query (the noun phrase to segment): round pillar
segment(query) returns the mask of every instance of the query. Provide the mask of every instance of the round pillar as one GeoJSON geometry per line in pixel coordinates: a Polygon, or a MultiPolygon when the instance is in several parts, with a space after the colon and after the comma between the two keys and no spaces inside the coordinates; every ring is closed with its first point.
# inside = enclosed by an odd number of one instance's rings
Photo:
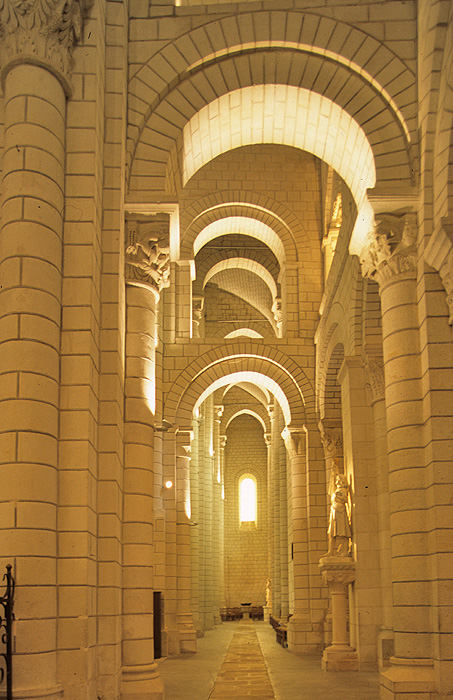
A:
{"type": "Polygon", "coordinates": [[[177,517],[176,524],[177,546],[177,627],[179,632],[180,648],[180,653],[196,651],[196,632],[194,627],[191,606],[190,545],[190,530],[191,514],[190,491],[190,441],[193,434],[185,432],[177,434],[176,459],[176,511],[177,517]]]}
{"type": "Polygon", "coordinates": [[[348,587],[355,579],[355,563],[350,557],[343,557],[327,556],[322,558],[319,565],[325,585],[328,585],[331,598],[332,614],[332,644],[324,650],[322,662],[323,669],[329,671],[349,671],[358,669],[358,654],[349,644],[349,637],[347,629],[348,615],[348,587]]]}
{"type": "Polygon", "coordinates": [[[418,697],[430,697],[430,692],[435,690],[432,656],[430,608],[426,604],[426,598],[429,594],[428,547],[426,527],[426,508],[423,412],[416,281],[416,218],[414,214],[399,215],[380,214],[375,229],[370,235],[361,256],[362,274],[377,280],[381,297],[383,350],[385,374],[385,395],[387,426],[390,508],[390,530],[392,534],[391,567],[393,602],[392,612],[395,646],[390,668],[380,676],[388,698],[402,698],[401,681],[410,675],[413,680],[411,687],[418,697]],[[414,571],[417,583],[408,584],[407,571],[414,571]]]}
{"type": "Polygon", "coordinates": [[[124,462],[123,535],[123,627],[121,700],[141,700],[145,697],[154,700],[163,699],[163,688],[154,659],[153,615],[154,563],[154,439],[156,311],[160,290],[166,282],[169,256],[165,230],[168,222],[128,221],[126,229],[126,360],[125,383],[124,462]]]}
{"type": "Polygon", "coordinates": [[[290,471],[292,502],[291,514],[292,520],[294,588],[294,613],[288,621],[288,647],[297,653],[302,653],[310,649],[309,634],[312,630],[309,608],[309,561],[308,552],[306,471],[307,467],[306,450],[306,433],[304,429],[298,431],[286,429],[283,433],[290,461],[290,471]]]}
{"type": "Polygon", "coordinates": [[[10,503],[0,540],[1,557],[15,563],[16,595],[16,644],[14,666],[14,694],[18,697],[35,694],[37,687],[44,698],[57,698],[63,690],[57,680],[57,533],[58,467],[60,334],[62,267],[62,214],[64,207],[64,157],[66,97],[62,84],[54,74],[42,66],[20,63],[9,68],[4,81],[5,107],[5,139],[3,167],[0,250],[0,360],[2,383],[0,438],[2,446],[2,501],[10,503]]]}

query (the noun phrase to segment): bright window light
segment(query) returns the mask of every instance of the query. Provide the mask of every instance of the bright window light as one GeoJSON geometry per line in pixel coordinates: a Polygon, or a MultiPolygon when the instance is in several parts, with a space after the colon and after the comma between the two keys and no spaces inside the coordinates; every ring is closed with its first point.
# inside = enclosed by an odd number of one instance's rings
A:
{"type": "Polygon", "coordinates": [[[256,522],[257,514],[257,486],[256,479],[250,475],[245,475],[240,479],[239,486],[239,506],[240,522],[256,522]]]}

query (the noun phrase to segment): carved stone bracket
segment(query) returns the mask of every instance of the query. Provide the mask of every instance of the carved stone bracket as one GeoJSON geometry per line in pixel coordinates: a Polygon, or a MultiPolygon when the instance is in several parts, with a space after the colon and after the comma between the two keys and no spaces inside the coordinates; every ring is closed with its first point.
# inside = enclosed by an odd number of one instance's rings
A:
{"type": "Polygon", "coordinates": [[[83,20],[93,0],[0,0],[0,60],[2,68],[1,77],[3,84],[9,68],[20,63],[32,63],[45,66],[59,77],[67,93],[71,92],[69,82],[72,59],[72,48],[82,38],[83,20]]]}
{"type": "Polygon", "coordinates": [[[375,223],[375,229],[368,236],[360,257],[363,277],[375,279],[381,286],[397,275],[404,273],[416,273],[416,214],[410,213],[400,216],[389,214],[380,214],[375,223]]]}
{"type": "Polygon", "coordinates": [[[170,261],[169,238],[169,229],[168,218],[165,214],[163,220],[161,215],[153,220],[142,221],[132,220],[126,222],[125,263],[125,276],[127,284],[148,287],[158,296],[162,289],[169,286],[170,261]]]}
{"type": "Polygon", "coordinates": [[[355,580],[355,570],[356,566],[354,560],[350,557],[323,556],[319,562],[319,568],[323,578],[324,583],[331,588],[343,590],[355,580]]]}

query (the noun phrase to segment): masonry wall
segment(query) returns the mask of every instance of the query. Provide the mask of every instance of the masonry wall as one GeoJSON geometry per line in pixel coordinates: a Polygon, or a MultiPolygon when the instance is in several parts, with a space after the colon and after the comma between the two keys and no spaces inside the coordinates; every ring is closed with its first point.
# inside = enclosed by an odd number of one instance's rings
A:
{"type": "Polygon", "coordinates": [[[262,428],[256,419],[250,416],[240,416],[232,421],[227,431],[227,444],[225,458],[225,586],[227,606],[237,606],[244,602],[250,602],[254,605],[264,605],[266,598],[266,582],[268,575],[267,541],[268,537],[267,476],[267,449],[264,441],[262,428]],[[239,480],[244,473],[251,474],[257,479],[257,524],[239,522],[239,480]]]}

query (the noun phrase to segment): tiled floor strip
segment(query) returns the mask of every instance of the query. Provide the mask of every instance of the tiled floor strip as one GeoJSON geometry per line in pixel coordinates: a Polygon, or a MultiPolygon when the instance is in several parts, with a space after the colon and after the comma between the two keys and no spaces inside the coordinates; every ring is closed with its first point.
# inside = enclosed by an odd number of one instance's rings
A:
{"type": "Polygon", "coordinates": [[[216,681],[210,700],[237,700],[251,698],[262,700],[275,700],[275,697],[253,623],[250,619],[246,618],[239,623],[230,645],[216,681]]]}

